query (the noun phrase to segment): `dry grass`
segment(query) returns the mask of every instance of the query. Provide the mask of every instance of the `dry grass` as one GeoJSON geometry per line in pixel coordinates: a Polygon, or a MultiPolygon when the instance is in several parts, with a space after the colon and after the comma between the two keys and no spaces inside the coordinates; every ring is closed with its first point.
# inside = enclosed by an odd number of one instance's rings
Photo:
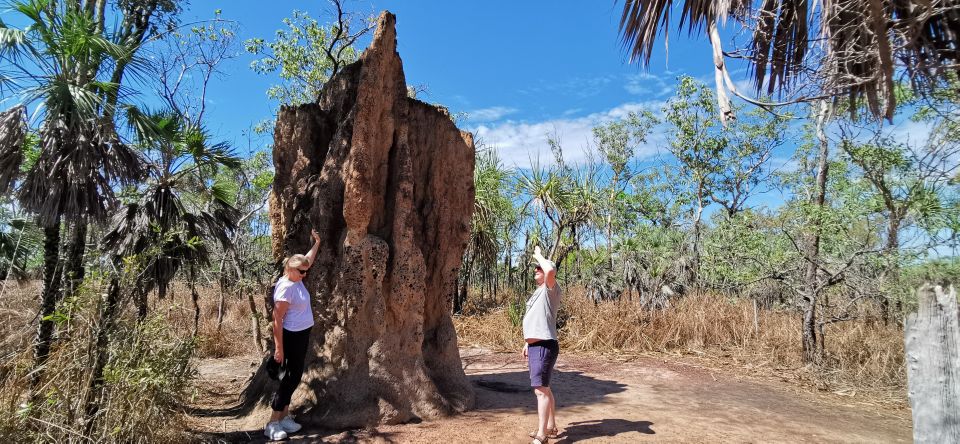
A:
{"type": "MultiPolygon", "coordinates": [[[[150,316],[144,324],[136,323],[134,306],[127,300],[111,342],[110,361],[104,375],[106,382],[98,418],[89,439],[119,442],[183,442],[182,410],[191,393],[195,367],[189,363],[196,357],[225,357],[251,353],[258,350],[252,338],[250,310],[246,298],[239,298],[236,292],[225,294],[223,323],[218,322],[218,287],[200,289],[201,315],[197,339],[192,338],[194,311],[189,289],[182,285],[176,285],[170,297],[160,301],[150,297],[150,316]]],[[[32,345],[35,335],[41,283],[8,281],[0,302],[0,376],[0,436],[17,436],[26,441],[62,442],[83,439],[83,406],[90,374],[91,346],[96,327],[99,299],[105,290],[105,283],[94,278],[78,297],[64,301],[57,311],[65,314],[65,320],[57,327],[56,338],[43,380],[36,395],[37,402],[29,403],[29,374],[34,362],[32,345]]],[[[255,294],[255,299],[259,302],[263,299],[255,294]]]]}
{"type": "MultiPolygon", "coordinates": [[[[800,324],[797,312],[760,309],[755,324],[753,306],[747,301],[703,295],[682,298],[663,311],[642,310],[630,301],[591,303],[580,290],[572,289],[565,294],[561,315],[562,348],[585,353],[648,354],[683,354],[710,361],[710,365],[733,365],[749,370],[740,373],[783,376],[791,375],[807,385],[838,392],[870,392],[873,398],[905,403],[905,376],[902,332],[896,327],[858,321],[833,324],[826,327],[826,359],[821,367],[803,367],[800,358],[800,324]]],[[[150,429],[160,423],[176,425],[181,417],[169,405],[186,394],[164,383],[150,386],[139,379],[144,372],[167,375],[181,384],[190,373],[180,373],[181,351],[190,349],[194,358],[219,358],[258,353],[251,329],[251,314],[246,298],[234,292],[225,294],[223,323],[217,322],[220,291],[216,286],[200,287],[201,316],[196,347],[182,342],[192,334],[194,311],[188,287],[177,285],[169,298],[162,301],[150,299],[155,328],[137,333],[127,329],[127,338],[138,337],[128,356],[122,347],[117,350],[117,369],[130,369],[114,375],[111,385],[116,391],[107,402],[116,403],[105,415],[102,424],[126,424],[124,431],[141,430],[158,441],[177,440],[176,426],[150,429]],[[149,419],[147,424],[128,415],[149,419]],[[168,399],[165,408],[157,399],[168,399]]],[[[77,423],[70,412],[77,412],[76,399],[81,399],[90,337],[97,291],[93,291],[74,308],[72,318],[61,327],[47,380],[47,406],[24,413],[22,405],[25,376],[32,361],[31,345],[35,331],[39,283],[20,283],[8,288],[0,303],[0,351],[7,360],[0,367],[0,414],[12,420],[0,422],[0,435],[23,427],[23,420],[48,422],[70,426],[77,423]]],[[[512,351],[522,342],[520,329],[511,318],[510,303],[522,302],[525,295],[504,292],[499,297],[471,298],[465,314],[455,319],[461,345],[475,345],[512,351]]],[[[71,432],[31,423],[32,437],[69,438],[71,432]]],[[[262,310],[263,290],[252,289],[258,310],[262,310]]],[[[127,303],[124,320],[132,329],[133,308],[127,303]]]]}
{"type": "MultiPolygon", "coordinates": [[[[222,322],[218,322],[219,301],[221,292],[217,286],[197,287],[201,311],[198,332],[198,346],[196,358],[223,358],[243,355],[258,352],[251,326],[251,313],[245,292],[241,297],[236,291],[228,290],[224,294],[224,313],[222,322]]],[[[173,287],[173,295],[162,301],[155,301],[153,309],[166,313],[166,317],[173,327],[188,333],[193,331],[194,309],[189,288],[181,283],[173,287]]],[[[263,315],[263,290],[254,290],[254,297],[259,313],[263,315]]]]}
{"type": "Polygon", "coordinates": [[[103,373],[103,391],[93,396],[100,407],[88,433],[84,418],[90,378],[99,299],[105,287],[102,281],[92,277],[75,297],[66,298],[58,308],[56,335],[43,375],[34,392],[29,389],[34,363],[32,343],[35,335],[40,289],[39,283],[9,283],[0,303],[0,312],[4,315],[2,351],[4,358],[0,363],[0,436],[14,437],[23,442],[67,442],[88,440],[96,442],[182,442],[181,412],[191,389],[189,382],[195,373],[189,361],[195,347],[192,338],[168,327],[167,320],[161,316],[152,316],[140,325],[131,321],[129,314],[119,319],[111,336],[108,361],[103,373]]]}
{"type": "MultiPolygon", "coordinates": [[[[677,300],[670,308],[659,311],[644,310],[629,301],[593,303],[584,296],[584,292],[575,289],[565,293],[560,316],[561,348],[583,352],[648,354],[655,353],[689,354],[751,369],[755,373],[791,373],[806,384],[837,392],[871,392],[876,398],[900,402],[904,401],[906,380],[902,331],[898,327],[860,321],[852,321],[832,324],[825,327],[825,344],[826,356],[822,365],[815,367],[803,367],[800,353],[800,318],[796,312],[759,309],[755,323],[753,306],[749,301],[704,295],[690,296],[677,300]]],[[[461,344],[482,346],[511,351],[522,344],[521,329],[511,322],[508,308],[501,303],[501,308],[457,317],[455,322],[461,344]]]]}

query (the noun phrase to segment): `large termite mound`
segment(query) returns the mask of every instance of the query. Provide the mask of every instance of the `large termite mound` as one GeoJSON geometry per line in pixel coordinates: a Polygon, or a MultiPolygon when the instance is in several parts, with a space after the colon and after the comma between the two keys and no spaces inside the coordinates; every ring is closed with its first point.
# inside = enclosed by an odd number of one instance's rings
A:
{"type": "MultiPolygon", "coordinates": [[[[313,298],[315,320],[305,374],[290,406],[300,421],[332,427],[351,427],[437,417],[463,411],[473,406],[473,393],[462,368],[450,311],[455,282],[469,234],[474,202],[474,146],[471,134],[458,130],[447,114],[436,107],[408,97],[402,63],[396,49],[395,16],[388,12],[382,13],[372,43],[357,62],[347,66],[329,80],[316,103],[281,109],[276,123],[274,153],[276,173],[270,207],[275,259],[310,250],[310,229],[317,229],[323,241],[316,261],[304,281],[313,298]]],[[[260,421],[275,386],[260,370],[245,393],[249,405],[259,406],[255,415],[260,421]]]]}

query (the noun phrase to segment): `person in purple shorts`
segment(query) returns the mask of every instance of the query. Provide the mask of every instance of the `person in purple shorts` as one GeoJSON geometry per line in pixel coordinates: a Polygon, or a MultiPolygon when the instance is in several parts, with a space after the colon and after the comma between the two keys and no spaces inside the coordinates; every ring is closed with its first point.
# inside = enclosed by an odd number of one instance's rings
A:
{"type": "Polygon", "coordinates": [[[526,311],[523,321],[523,331],[525,342],[522,354],[528,361],[531,383],[537,398],[538,414],[538,429],[529,435],[533,440],[531,444],[547,444],[550,438],[555,438],[558,434],[555,416],[555,399],[550,386],[551,375],[559,353],[559,348],[556,324],[561,292],[556,280],[556,265],[542,256],[540,247],[536,246],[532,257],[536,260],[535,279],[538,286],[526,303],[526,311]]]}

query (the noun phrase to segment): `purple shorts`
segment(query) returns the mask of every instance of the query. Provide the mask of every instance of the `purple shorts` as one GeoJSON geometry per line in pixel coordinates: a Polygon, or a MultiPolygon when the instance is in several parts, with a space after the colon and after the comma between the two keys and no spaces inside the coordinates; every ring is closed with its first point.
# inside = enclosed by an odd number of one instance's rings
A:
{"type": "Polygon", "coordinates": [[[528,358],[531,387],[549,387],[552,372],[557,360],[559,352],[559,343],[555,340],[542,340],[528,345],[528,358]]]}

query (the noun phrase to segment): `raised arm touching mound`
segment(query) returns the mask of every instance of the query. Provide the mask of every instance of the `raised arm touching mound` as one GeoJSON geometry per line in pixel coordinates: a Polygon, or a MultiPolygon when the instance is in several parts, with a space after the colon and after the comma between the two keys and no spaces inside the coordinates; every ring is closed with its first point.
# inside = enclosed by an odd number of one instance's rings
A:
{"type": "Polygon", "coordinates": [[[316,230],[311,230],[311,235],[314,243],[310,250],[306,255],[308,261],[307,268],[312,267],[319,249],[320,245],[320,237],[316,230]]]}
{"type": "Polygon", "coordinates": [[[303,282],[315,260],[320,246],[320,237],[316,231],[312,230],[313,246],[306,255],[296,254],[289,257],[284,261],[284,275],[277,281],[274,292],[273,333],[275,343],[274,360],[287,369],[271,402],[273,413],[264,430],[264,435],[272,440],[287,439],[287,434],[298,431],[301,427],[289,414],[289,405],[293,394],[300,382],[302,375],[309,342],[310,331],[314,324],[311,297],[303,282]]]}

